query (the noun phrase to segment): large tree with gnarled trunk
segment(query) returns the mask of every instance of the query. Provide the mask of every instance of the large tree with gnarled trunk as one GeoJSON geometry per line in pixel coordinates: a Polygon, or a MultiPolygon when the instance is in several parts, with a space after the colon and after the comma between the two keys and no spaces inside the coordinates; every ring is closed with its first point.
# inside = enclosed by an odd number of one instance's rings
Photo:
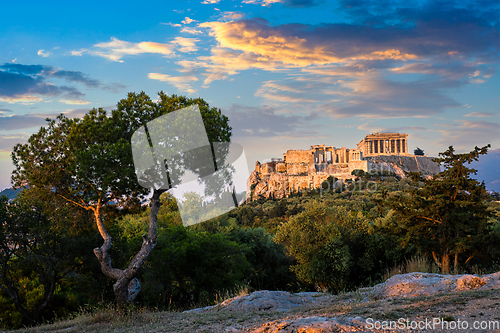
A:
{"type": "Polygon", "coordinates": [[[160,91],[158,101],[154,102],[143,92],[139,93],[129,93],[126,99],[121,100],[109,116],[101,109],[92,109],[81,119],[69,119],[62,114],[54,120],[47,119],[49,124],[30,137],[27,144],[19,144],[14,147],[12,158],[16,168],[13,174],[13,182],[19,186],[26,186],[39,188],[72,204],[77,208],[92,212],[96,226],[103,239],[103,245],[94,249],[94,253],[99,261],[104,274],[115,281],[113,288],[119,307],[134,300],[140,289],[140,284],[136,277],[156,244],[157,230],[157,215],[160,205],[160,196],[166,189],[146,189],[139,186],[135,172],[131,146],[132,134],[144,124],[165,114],[194,104],[198,104],[210,142],[229,142],[231,134],[228,119],[220,110],[209,106],[203,99],[192,99],[175,95],[169,96],[160,91]],[[149,226],[148,234],[143,235],[142,247],[125,269],[113,267],[109,253],[113,240],[107,230],[110,222],[105,220],[106,211],[135,207],[139,207],[141,203],[151,191],[149,226]]]}

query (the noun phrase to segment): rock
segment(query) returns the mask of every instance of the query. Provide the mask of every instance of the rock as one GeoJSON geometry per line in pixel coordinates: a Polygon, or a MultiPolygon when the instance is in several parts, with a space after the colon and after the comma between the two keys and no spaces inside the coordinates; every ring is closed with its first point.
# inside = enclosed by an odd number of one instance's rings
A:
{"type": "Polygon", "coordinates": [[[431,295],[447,292],[451,292],[469,290],[477,290],[500,289],[500,272],[480,277],[476,275],[446,275],[427,273],[419,273],[417,272],[398,275],[393,276],[385,282],[374,286],[369,293],[373,299],[377,299],[418,296],[431,295]]]}
{"type": "Polygon", "coordinates": [[[283,291],[269,291],[265,290],[251,293],[250,295],[240,296],[228,299],[218,305],[184,311],[185,312],[201,312],[213,309],[218,311],[222,310],[231,311],[288,311],[293,308],[314,302],[312,296],[319,296],[315,294],[327,295],[322,293],[305,293],[293,294],[283,291]]]}
{"type": "Polygon", "coordinates": [[[302,332],[309,333],[354,332],[366,332],[366,321],[360,317],[348,318],[344,320],[335,318],[311,316],[309,317],[285,320],[278,321],[267,323],[251,331],[253,333],[269,333],[302,332]]]}
{"type": "Polygon", "coordinates": [[[240,296],[229,299],[219,304],[218,309],[224,308],[225,310],[248,311],[288,311],[293,308],[309,303],[313,301],[312,297],[308,296],[299,296],[283,291],[269,291],[265,290],[263,291],[257,291],[245,296],[240,296]]]}

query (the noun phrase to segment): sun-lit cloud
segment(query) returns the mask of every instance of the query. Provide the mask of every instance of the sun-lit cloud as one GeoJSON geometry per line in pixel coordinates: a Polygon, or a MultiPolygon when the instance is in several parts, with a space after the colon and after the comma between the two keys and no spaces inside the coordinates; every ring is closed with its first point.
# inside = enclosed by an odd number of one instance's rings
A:
{"type": "Polygon", "coordinates": [[[229,21],[242,19],[245,16],[244,13],[238,12],[225,12],[221,13],[221,19],[219,20],[225,21],[229,21]]]}
{"type": "Polygon", "coordinates": [[[169,23],[171,22],[167,23],[162,23],[164,22],[160,23],[163,25],[168,25],[174,27],[182,27],[182,25],[177,23],[169,23]]]}
{"type": "Polygon", "coordinates": [[[81,100],[66,100],[62,99],[58,101],[65,104],[74,105],[86,105],[91,103],[92,102],[81,100]]]}
{"type": "Polygon", "coordinates": [[[114,37],[112,37],[110,42],[99,43],[94,45],[96,49],[88,51],[85,51],[93,55],[100,56],[116,62],[123,62],[122,58],[125,56],[136,55],[148,53],[153,53],[165,55],[169,55],[173,53],[173,46],[170,44],[166,44],[154,42],[146,42],[134,43],[120,40],[114,37]]]}
{"type": "Polygon", "coordinates": [[[189,24],[193,22],[197,22],[197,20],[192,19],[188,17],[184,17],[186,18],[182,21],[180,21],[184,24],[189,24]]]}
{"type": "Polygon", "coordinates": [[[498,116],[498,114],[496,114],[488,112],[474,112],[464,115],[466,117],[487,117],[498,116]]]}
{"type": "Polygon", "coordinates": [[[220,2],[222,0],[205,0],[200,3],[204,4],[216,4],[220,2]]]}
{"type": "Polygon", "coordinates": [[[43,101],[42,97],[30,95],[18,95],[20,96],[8,97],[0,97],[0,101],[9,103],[10,104],[14,104],[18,103],[26,105],[29,105],[38,102],[43,101]]]}
{"type": "Polygon", "coordinates": [[[39,49],[41,50],[38,50],[37,54],[40,56],[44,57],[48,57],[52,54],[49,52],[45,52],[44,49],[39,49]]]}
{"type": "Polygon", "coordinates": [[[183,27],[181,30],[181,32],[184,32],[195,35],[202,34],[203,32],[192,27],[183,27]]]}
{"type": "Polygon", "coordinates": [[[198,81],[198,77],[190,75],[180,76],[172,76],[164,74],[158,73],[149,73],[148,78],[159,81],[166,82],[173,85],[179,89],[188,93],[191,94],[196,92],[188,82],[194,81],[198,81]]]}
{"type": "Polygon", "coordinates": [[[177,37],[170,43],[178,46],[177,50],[185,53],[194,52],[198,50],[195,43],[199,41],[199,39],[191,38],[177,37]]]}

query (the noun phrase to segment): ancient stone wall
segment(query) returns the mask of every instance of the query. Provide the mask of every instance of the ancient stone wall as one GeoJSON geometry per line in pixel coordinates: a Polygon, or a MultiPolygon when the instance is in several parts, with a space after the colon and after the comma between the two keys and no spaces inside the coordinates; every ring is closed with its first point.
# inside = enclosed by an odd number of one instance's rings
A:
{"type": "Polygon", "coordinates": [[[352,160],[354,161],[350,161],[348,165],[348,173],[351,174],[353,170],[362,170],[366,172],[370,172],[369,171],[368,161],[366,160],[352,160]]]}
{"type": "Polygon", "coordinates": [[[432,161],[433,157],[415,156],[375,156],[365,158],[372,163],[372,169],[378,169],[383,170],[383,166],[389,164],[395,165],[400,167],[403,171],[420,172],[424,175],[434,175],[440,173],[440,168],[438,163],[432,161]]]}

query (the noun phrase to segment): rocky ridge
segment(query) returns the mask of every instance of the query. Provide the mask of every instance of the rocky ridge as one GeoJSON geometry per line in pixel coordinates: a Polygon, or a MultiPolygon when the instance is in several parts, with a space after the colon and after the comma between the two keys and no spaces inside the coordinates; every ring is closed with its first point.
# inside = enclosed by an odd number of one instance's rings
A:
{"type": "MultiPolygon", "coordinates": [[[[385,282],[370,288],[363,288],[358,291],[360,302],[369,305],[375,301],[388,301],[400,299],[416,298],[424,296],[432,296],[474,291],[481,291],[485,292],[500,289],[500,272],[483,276],[471,275],[447,275],[424,273],[410,273],[393,276],[385,282]]],[[[374,319],[387,320],[387,318],[370,318],[345,313],[344,316],[312,315],[308,316],[290,316],[253,327],[244,327],[244,325],[235,325],[226,327],[226,331],[237,332],[269,333],[302,332],[315,333],[338,332],[415,332],[410,328],[402,328],[398,330],[376,327],[372,324],[374,319]]],[[[189,312],[220,311],[272,312],[282,312],[284,316],[293,309],[304,308],[311,308],[315,306],[328,306],[336,297],[325,293],[298,293],[292,294],[281,291],[258,291],[248,295],[231,298],[215,306],[192,310],[189,312]]],[[[493,321],[497,320],[500,325],[500,317],[493,317],[493,321]]],[[[469,331],[488,332],[491,330],[480,330],[471,330],[469,331]]],[[[463,320],[474,319],[475,315],[471,315],[470,318],[463,318],[463,320]]],[[[455,320],[462,318],[451,318],[455,320]]]]}

